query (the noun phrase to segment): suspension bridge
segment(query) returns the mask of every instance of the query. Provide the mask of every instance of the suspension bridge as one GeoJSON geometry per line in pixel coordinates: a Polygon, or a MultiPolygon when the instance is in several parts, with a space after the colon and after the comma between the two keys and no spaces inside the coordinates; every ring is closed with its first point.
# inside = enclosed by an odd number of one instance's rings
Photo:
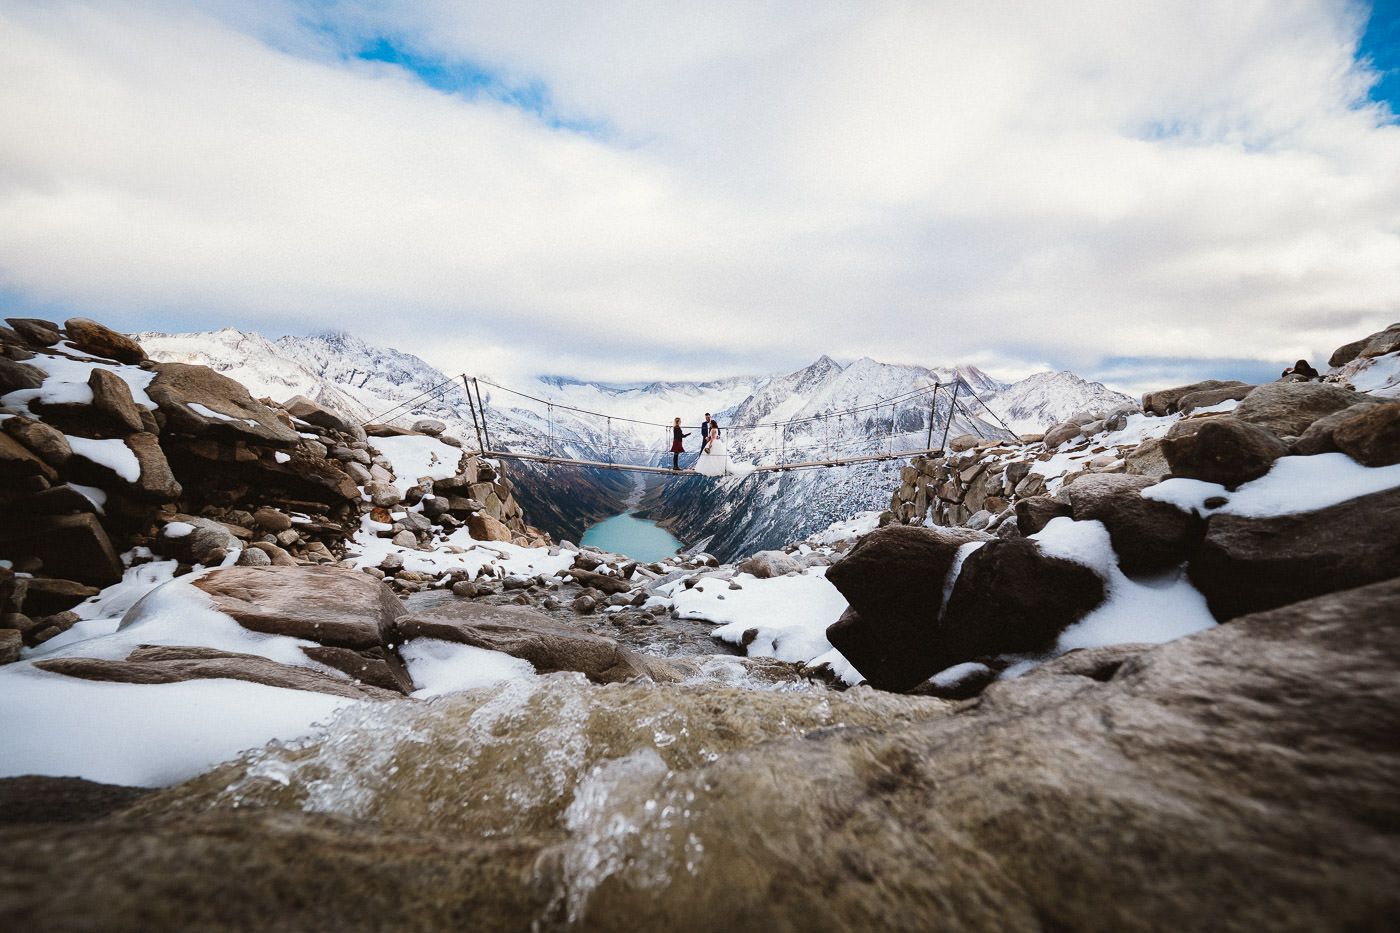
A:
{"type": "MultiPolygon", "coordinates": [[[[721,426],[726,440],[739,439],[728,473],[736,475],[798,471],[942,455],[955,416],[961,413],[969,424],[987,421],[971,412],[975,405],[1011,436],[1015,434],[961,377],[948,382],[935,382],[896,395],[841,409],[787,419],[721,426]],[[732,464],[736,452],[751,462],[732,464]],[[917,422],[917,430],[900,430],[901,426],[917,422]],[[946,395],[940,426],[939,399],[946,395]]],[[[463,373],[379,414],[365,425],[407,416],[431,401],[459,392],[465,393],[477,442],[477,453],[486,457],[554,465],[674,476],[698,475],[692,469],[675,470],[654,463],[670,453],[673,425],[571,406],[463,373]],[[515,451],[493,443],[487,406],[497,391],[535,405],[521,408],[542,422],[546,453],[515,451]],[[593,419],[595,439],[581,440],[579,429],[561,425],[557,416],[566,413],[577,419],[593,419]],[[656,447],[626,442],[623,427],[633,436],[655,430],[659,433],[656,447]],[[571,445],[605,451],[605,459],[588,459],[570,454],[571,445]],[[483,384],[495,392],[483,393],[483,384]]],[[[699,430],[699,425],[681,425],[689,434],[699,430]]]]}

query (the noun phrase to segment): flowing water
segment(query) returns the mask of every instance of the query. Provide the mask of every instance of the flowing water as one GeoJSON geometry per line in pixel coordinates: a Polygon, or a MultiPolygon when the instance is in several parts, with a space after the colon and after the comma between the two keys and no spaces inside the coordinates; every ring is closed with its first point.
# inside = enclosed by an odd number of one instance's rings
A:
{"type": "Polygon", "coordinates": [[[645,488],[641,479],[637,478],[633,493],[624,504],[629,510],[599,522],[586,530],[580,543],[610,552],[622,554],[641,562],[653,562],[675,554],[684,545],[667,530],[656,523],[636,517],[630,509],[638,503],[645,488]]]}

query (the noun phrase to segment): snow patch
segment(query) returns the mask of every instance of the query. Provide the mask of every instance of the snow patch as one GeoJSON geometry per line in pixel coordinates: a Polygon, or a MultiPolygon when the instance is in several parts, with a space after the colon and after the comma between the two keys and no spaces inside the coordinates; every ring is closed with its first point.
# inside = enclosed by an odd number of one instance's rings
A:
{"type": "Polygon", "coordinates": [[[408,642],[401,647],[400,653],[408,668],[416,689],[412,695],[417,698],[427,698],[465,690],[495,686],[508,680],[534,676],[535,670],[530,662],[501,652],[430,638],[419,638],[408,642]]]}
{"type": "Polygon", "coordinates": [[[140,476],[140,464],[135,455],[122,439],[118,438],[96,440],[82,437],[67,436],[67,440],[74,453],[107,468],[124,480],[130,483],[138,483],[140,476]]]}

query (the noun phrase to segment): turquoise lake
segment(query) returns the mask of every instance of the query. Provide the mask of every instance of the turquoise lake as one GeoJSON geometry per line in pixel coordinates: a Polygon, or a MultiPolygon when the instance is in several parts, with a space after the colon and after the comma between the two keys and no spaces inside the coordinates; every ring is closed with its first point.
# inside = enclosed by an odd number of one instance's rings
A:
{"type": "Polygon", "coordinates": [[[674,555],[682,543],[664,528],[652,522],[637,518],[629,511],[606,519],[588,528],[582,537],[581,544],[624,555],[641,562],[652,562],[674,555]]]}

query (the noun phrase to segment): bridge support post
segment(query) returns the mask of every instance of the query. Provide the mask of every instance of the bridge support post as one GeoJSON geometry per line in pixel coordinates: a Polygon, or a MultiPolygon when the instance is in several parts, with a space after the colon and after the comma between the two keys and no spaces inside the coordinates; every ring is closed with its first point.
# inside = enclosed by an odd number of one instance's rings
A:
{"type": "Polygon", "coordinates": [[[939,448],[946,451],[947,440],[952,421],[956,408],[957,397],[961,382],[961,378],[955,378],[952,395],[942,439],[939,448]]]}
{"type": "Polygon", "coordinates": [[[477,439],[479,452],[485,453],[486,447],[483,438],[482,427],[477,415],[477,411],[471,395],[472,388],[471,383],[464,373],[461,377],[463,381],[468,400],[477,439]]]}

